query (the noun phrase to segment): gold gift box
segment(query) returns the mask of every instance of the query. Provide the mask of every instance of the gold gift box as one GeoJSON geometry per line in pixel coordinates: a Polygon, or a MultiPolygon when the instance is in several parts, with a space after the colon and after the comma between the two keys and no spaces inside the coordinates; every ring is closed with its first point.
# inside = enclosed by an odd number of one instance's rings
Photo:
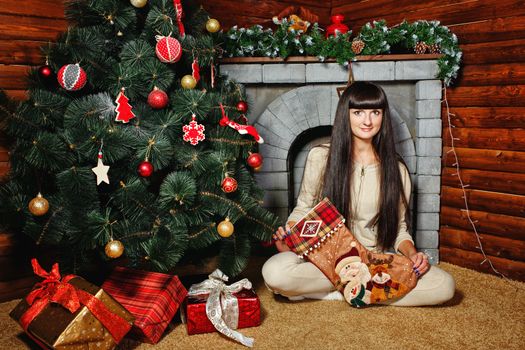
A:
{"type": "MultiPolygon", "coordinates": [[[[30,324],[28,328],[29,333],[50,348],[59,350],[63,350],[113,349],[117,344],[111,335],[97,318],[90,312],[86,306],[80,307],[76,312],[72,313],[60,305],[53,303],[49,303],[43,310],[30,324]]],[[[101,288],[90,283],[80,277],[76,277],[67,282],[78,289],[84,290],[98,299],[106,306],[108,310],[126,320],[131,328],[134,320],[133,316],[101,288]]],[[[11,312],[10,316],[18,322],[22,316],[30,307],[24,298],[20,302],[11,312]]]]}

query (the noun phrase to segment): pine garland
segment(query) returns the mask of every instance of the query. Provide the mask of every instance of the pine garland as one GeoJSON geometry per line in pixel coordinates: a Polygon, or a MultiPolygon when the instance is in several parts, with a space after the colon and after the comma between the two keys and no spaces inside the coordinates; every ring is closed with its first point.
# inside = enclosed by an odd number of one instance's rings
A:
{"type": "Polygon", "coordinates": [[[349,61],[355,61],[360,55],[373,55],[397,53],[412,53],[424,47],[426,52],[443,54],[438,60],[439,71],[436,77],[443,80],[447,86],[451,85],[452,80],[456,78],[459,70],[462,53],[459,47],[457,36],[445,26],[440,25],[440,21],[431,21],[421,20],[410,23],[405,21],[389,28],[384,20],[375,21],[366,23],[352,39],[352,32],[334,37],[325,38],[323,31],[316,22],[307,33],[288,28],[293,23],[283,19],[275,30],[257,25],[247,28],[232,27],[224,36],[224,57],[278,57],[285,58],[292,55],[300,56],[305,55],[315,56],[321,61],[334,57],[339,64],[347,65],[349,61]]]}

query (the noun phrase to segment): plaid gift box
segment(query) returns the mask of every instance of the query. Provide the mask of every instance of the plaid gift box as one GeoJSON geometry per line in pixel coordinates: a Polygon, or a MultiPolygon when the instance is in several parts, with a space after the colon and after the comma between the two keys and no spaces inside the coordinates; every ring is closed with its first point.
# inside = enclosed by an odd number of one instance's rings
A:
{"type": "Polygon", "coordinates": [[[103,284],[104,290],[123,305],[135,318],[135,322],[130,334],[136,338],[142,341],[154,344],[158,342],[186,296],[187,292],[177,276],[160,273],[137,270],[121,267],[117,267],[103,284]]]}

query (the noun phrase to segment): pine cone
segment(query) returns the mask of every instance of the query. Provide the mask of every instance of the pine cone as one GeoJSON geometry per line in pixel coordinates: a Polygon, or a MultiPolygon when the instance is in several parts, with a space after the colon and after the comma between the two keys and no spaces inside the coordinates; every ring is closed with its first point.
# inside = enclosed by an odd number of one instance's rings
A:
{"type": "Polygon", "coordinates": [[[438,54],[441,53],[440,47],[439,45],[435,43],[435,44],[430,45],[429,48],[430,53],[434,54],[438,54]]]}
{"type": "Polygon", "coordinates": [[[363,50],[365,46],[365,43],[361,40],[358,39],[353,41],[351,46],[352,50],[355,54],[360,54],[363,50]]]}
{"type": "Polygon", "coordinates": [[[429,48],[429,47],[426,43],[421,41],[422,42],[419,42],[415,45],[414,50],[416,54],[424,54],[429,48]]]}

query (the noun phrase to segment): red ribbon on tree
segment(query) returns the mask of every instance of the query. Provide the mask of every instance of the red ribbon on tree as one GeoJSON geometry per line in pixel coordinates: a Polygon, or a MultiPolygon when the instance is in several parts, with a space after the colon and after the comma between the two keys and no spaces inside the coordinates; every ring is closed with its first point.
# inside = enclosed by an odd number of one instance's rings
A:
{"type": "Polygon", "coordinates": [[[91,313],[97,318],[108,331],[116,342],[119,343],[129,330],[130,325],[126,320],[110,311],[104,304],[104,303],[90,294],[69,284],[69,281],[78,276],[72,275],[68,275],[61,279],[58,263],[54,264],[50,272],[45,271],[39,264],[36,259],[32,259],[31,263],[35,274],[45,279],[37,284],[37,288],[32,291],[25,299],[30,306],[20,319],[20,323],[26,333],[28,334],[40,344],[28,331],[28,328],[31,323],[44,309],[50,303],[56,303],[61,305],[72,313],[76,312],[81,306],[86,306],[91,313]]]}
{"type": "Polygon", "coordinates": [[[193,62],[192,63],[192,75],[196,82],[198,82],[200,79],[200,69],[199,67],[197,58],[194,58],[193,62]]]}
{"type": "Polygon", "coordinates": [[[185,31],[184,26],[182,22],[182,18],[184,14],[181,2],[181,0],[174,0],[174,7],[176,11],[176,17],[178,25],[178,27],[180,35],[181,38],[185,37],[185,31]]]}
{"type": "Polygon", "coordinates": [[[236,130],[240,135],[248,134],[254,138],[256,142],[261,143],[259,144],[265,143],[263,139],[259,134],[255,127],[250,125],[242,125],[229,119],[225,112],[223,105],[220,102],[220,107],[222,115],[221,119],[219,121],[219,125],[225,127],[223,126],[228,126],[236,130]]]}

